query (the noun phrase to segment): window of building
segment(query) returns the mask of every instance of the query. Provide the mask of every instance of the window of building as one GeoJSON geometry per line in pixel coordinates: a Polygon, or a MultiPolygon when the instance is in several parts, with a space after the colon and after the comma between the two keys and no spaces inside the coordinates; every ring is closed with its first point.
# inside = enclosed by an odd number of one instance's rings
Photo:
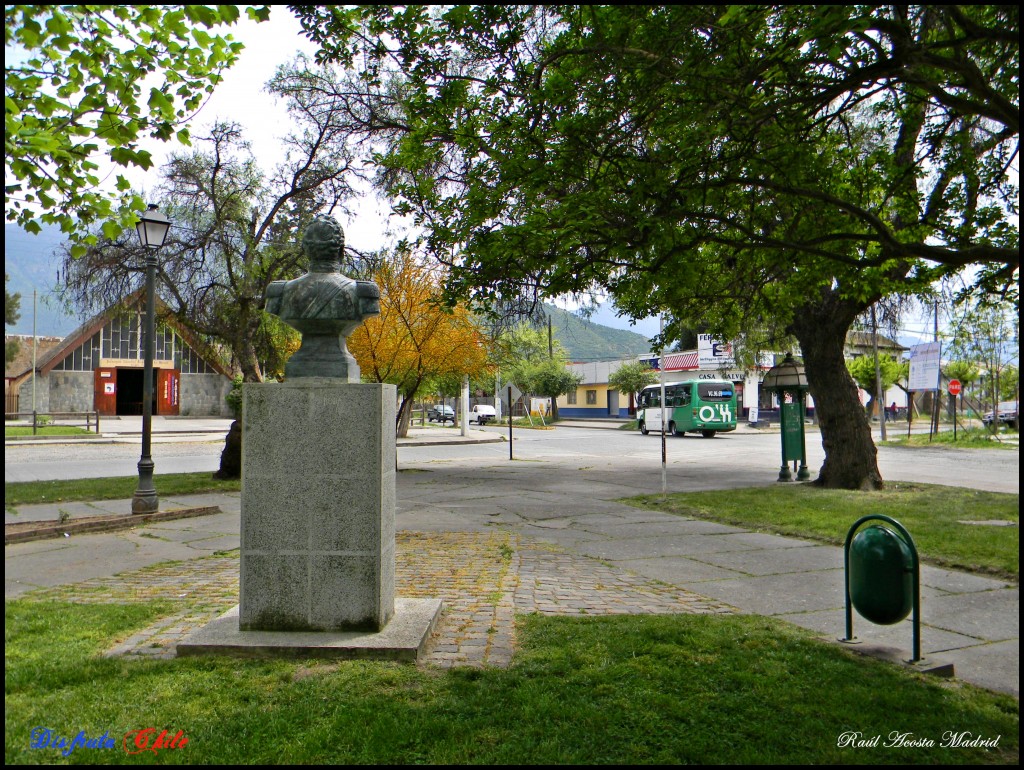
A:
{"type": "Polygon", "coordinates": [[[597,405],[597,389],[591,389],[586,391],[586,401],[587,405],[597,405]]]}
{"type": "Polygon", "coordinates": [[[100,352],[100,341],[102,335],[98,332],[88,340],[76,348],[54,367],[55,370],[70,371],[92,371],[94,367],[99,366],[100,352]]]}
{"type": "Polygon", "coordinates": [[[575,388],[567,393],[567,404],[572,405],[576,405],[578,392],[575,388]]]}

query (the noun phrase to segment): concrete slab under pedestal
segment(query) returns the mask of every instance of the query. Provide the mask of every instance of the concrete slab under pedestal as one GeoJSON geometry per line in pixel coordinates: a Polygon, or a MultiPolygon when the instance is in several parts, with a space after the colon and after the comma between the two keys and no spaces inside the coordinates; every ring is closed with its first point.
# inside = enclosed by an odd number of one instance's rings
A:
{"type": "Polygon", "coordinates": [[[196,656],[217,655],[241,657],[268,657],[383,660],[416,662],[440,614],[443,601],[439,598],[421,599],[395,598],[395,615],[382,630],[378,632],[346,631],[321,632],[311,631],[240,631],[239,626],[239,607],[235,607],[186,637],[177,647],[177,656],[196,656]]]}

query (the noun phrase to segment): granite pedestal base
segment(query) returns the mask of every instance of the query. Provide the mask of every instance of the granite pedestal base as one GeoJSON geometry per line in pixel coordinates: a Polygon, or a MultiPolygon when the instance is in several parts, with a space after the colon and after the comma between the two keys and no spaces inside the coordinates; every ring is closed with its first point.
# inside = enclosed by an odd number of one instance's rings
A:
{"type": "Polygon", "coordinates": [[[258,658],[310,658],[343,660],[366,659],[414,662],[419,658],[439,616],[442,605],[441,599],[416,599],[396,598],[394,604],[396,613],[381,632],[327,632],[243,631],[239,629],[239,615],[237,606],[185,638],[177,647],[177,656],[209,656],[213,655],[258,658]]]}
{"type": "Polygon", "coordinates": [[[243,423],[239,627],[244,631],[382,631],[394,612],[396,433],[395,429],[396,391],[393,385],[347,383],[331,378],[307,377],[281,383],[246,384],[243,393],[243,423]]]}

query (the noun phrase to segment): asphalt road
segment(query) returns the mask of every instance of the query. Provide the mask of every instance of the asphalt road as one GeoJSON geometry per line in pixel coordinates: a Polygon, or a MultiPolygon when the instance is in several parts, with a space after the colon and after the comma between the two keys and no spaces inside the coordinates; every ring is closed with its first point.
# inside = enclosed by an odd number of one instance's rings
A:
{"type": "MultiPolygon", "coordinates": [[[[642,477],[642,488],[660,490],[661,436],[642,436],[638,432],[562,425],[552,430],[514,430],[513,455],[516,461],[550,462],[571,473],[574,469],[599,470],[631,487],[642,477]]],[[[764,483],[776,479],[780,463],[780,441],[778,433],[738,432],[707,439],[696,436],[667,438],[667,475],[670,489],[695,488],[686,481],[697,482],[700,488],[714,488],[716,479],[726,486],[764,483]]],[[[884,479],[918,481],[1019,494],[1019,452],[1010,450],[957,450],[944,446],[917,448],[879,448],[879,467],[884,479]]],[[[101,444],[18,444],[5,447],[5,478],[7,482],[136,475],[140,449],[138,440],[125,439],[125,443],[101,444]]],[[[399,447],[399,466],[438,463],[466,468],[467,473],[509,461],[508,443],[439,445],[399,447]]],[[[207,439],[186,441],[155,440],[152,451],[157,474],[208,471],[217,469],[224,439],[215,433],[207,439]]],[[[825,457],[817,432],[807,432],[808,463],[813,477],[825,457]]],[[[507,436],[507,429],[490,426],[485,431],[507,436]]]]}

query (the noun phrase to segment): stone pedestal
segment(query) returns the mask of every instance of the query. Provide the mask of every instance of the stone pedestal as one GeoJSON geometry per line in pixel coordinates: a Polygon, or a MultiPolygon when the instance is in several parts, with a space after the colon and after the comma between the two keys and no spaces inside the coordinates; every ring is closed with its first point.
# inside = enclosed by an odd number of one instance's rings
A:
{"type": "Polygon", "coordinates": [[[394,615],[396,429],[396,391],[393,385],[346,383],[333,378],[305,377],[283,382],[244,385],[239,631],[380,631],[394,615]]]}

